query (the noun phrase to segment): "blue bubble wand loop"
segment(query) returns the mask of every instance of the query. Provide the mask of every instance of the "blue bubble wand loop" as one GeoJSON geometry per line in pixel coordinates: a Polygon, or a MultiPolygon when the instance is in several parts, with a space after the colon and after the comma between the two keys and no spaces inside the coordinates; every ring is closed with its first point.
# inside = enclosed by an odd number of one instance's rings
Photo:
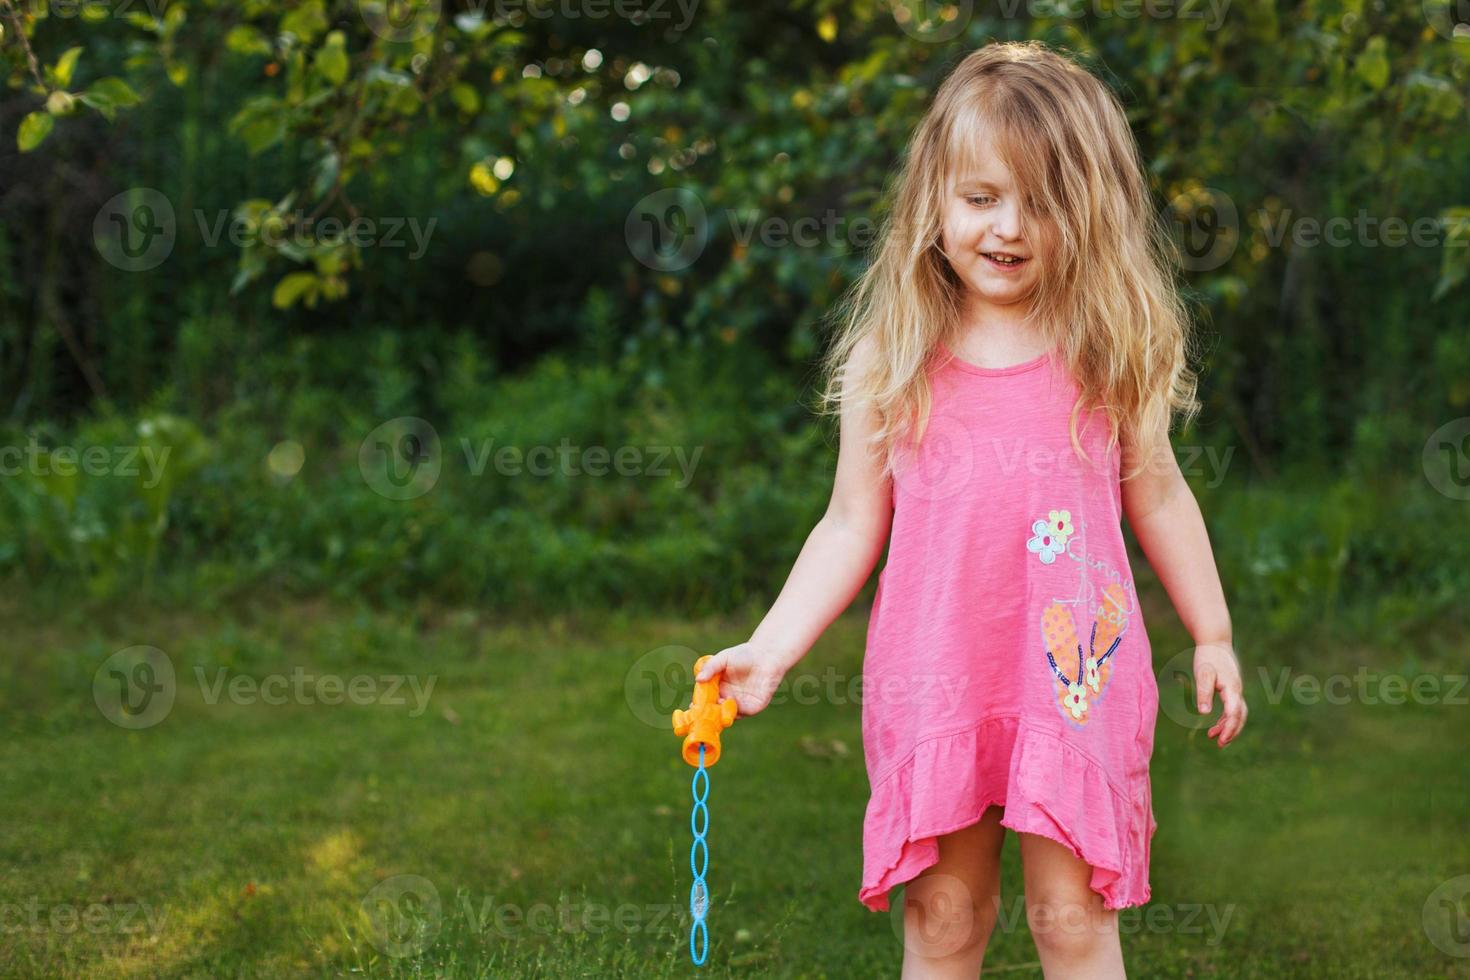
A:
{"type": "MultiPolygon", "coordinates": [[[[707,803],[710,789],[709,768],[720,759],[720,733],[735,721],[737,706],[734,699],[719,699],[719,674],[707,680],[696,682],[690,708],[673,712],[673,727],[675,734],[684,737],[682,756],[689,765],[696,767],[691,784],[692,806],[690,824],[693,839],[690,851],[692,881],[689,898],[691,921],[689,948],[693,964],[700,967],[706,962],[709,944],[707,921],[709,894],[706,878],[709,860],[707,837],[710,819],[707,803]]],[[[702,657],[695,664],[696,675],[710,657],[702,657]]]]}

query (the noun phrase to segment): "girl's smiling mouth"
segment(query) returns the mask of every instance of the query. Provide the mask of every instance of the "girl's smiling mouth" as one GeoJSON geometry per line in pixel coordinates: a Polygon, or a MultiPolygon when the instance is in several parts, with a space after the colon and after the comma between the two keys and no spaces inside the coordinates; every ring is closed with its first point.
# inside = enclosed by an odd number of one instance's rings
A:
{"type": "Polygon", "coordinates": [[[980,252],[982,256],[992,268],[1005,272],[1013,272],[1020,268],[1029,258],[1003,252],[980,252]]]}

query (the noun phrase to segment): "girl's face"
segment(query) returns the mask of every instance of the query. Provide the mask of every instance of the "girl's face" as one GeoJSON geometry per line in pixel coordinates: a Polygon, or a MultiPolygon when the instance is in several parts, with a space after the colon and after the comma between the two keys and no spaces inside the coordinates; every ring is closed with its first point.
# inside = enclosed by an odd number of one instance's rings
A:
{"type": "Polygon", "coordinates": [[[986,131],[980,132],[974,165],[949,177],[942,222],[942,246],[953,269],[968,288],[970,300],[996,306],[1010,306],[1027,302],[1040,279],[1050,234],[1049,223],[1031,218],[1023,223],[1024,195],[993,148],[994,142],[986,131]]]}

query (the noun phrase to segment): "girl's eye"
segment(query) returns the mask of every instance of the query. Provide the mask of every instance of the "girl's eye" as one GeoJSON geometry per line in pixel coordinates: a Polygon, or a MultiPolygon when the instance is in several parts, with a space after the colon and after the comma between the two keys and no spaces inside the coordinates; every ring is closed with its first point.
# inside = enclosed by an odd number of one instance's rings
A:
{"type": "Polygon", "coordinates": [[[994,202],[994,198],[988,195],[967,195],[966,199],[969,204],[976,206],[984,206],[994,202]]]}

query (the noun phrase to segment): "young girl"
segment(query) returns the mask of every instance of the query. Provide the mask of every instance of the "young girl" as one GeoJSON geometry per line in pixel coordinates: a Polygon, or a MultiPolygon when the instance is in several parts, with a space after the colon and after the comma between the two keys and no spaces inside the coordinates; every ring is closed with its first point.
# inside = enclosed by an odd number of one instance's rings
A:
{"type": "Polygon", "coordinates": [[[1169,252],[1121,106],[1104,85],[1077,64],[1036,44],[996,43],[972,53],[947,77],[913,136],[875,259],[850,294],[830,363],[829,401],[840,414],[840,451],[831,503],[804,546],[783,590],[749,641],[716,654],[699,678],[723,672],[721,688],[746,716],[764,709],[780,680],[857,593],[889,543],[871,615],[864,665],[863,741],[872,794],[865,818],[862,902],[881,912],[893,887],[906,882],[904,977],[976,977],[999,909],[999,863],[1005,827],[1019,837],[1028,917],[1046,978],[1123,977],[1116,910],[1146,903],[1153,820],[1148,772],[1159,693],[1119,522],[1124,513],[1192,638],[1198,707],[1207,712],[1219,691],[1224,713],[1208,732],[1223,748],[1247,718],[1227,608],[1200,511],[1173,457],[1168,436],[1172,415],[1196,412],[1194,377],[1186,363],[1186,319],[1167,260],[1169,252]]]}

